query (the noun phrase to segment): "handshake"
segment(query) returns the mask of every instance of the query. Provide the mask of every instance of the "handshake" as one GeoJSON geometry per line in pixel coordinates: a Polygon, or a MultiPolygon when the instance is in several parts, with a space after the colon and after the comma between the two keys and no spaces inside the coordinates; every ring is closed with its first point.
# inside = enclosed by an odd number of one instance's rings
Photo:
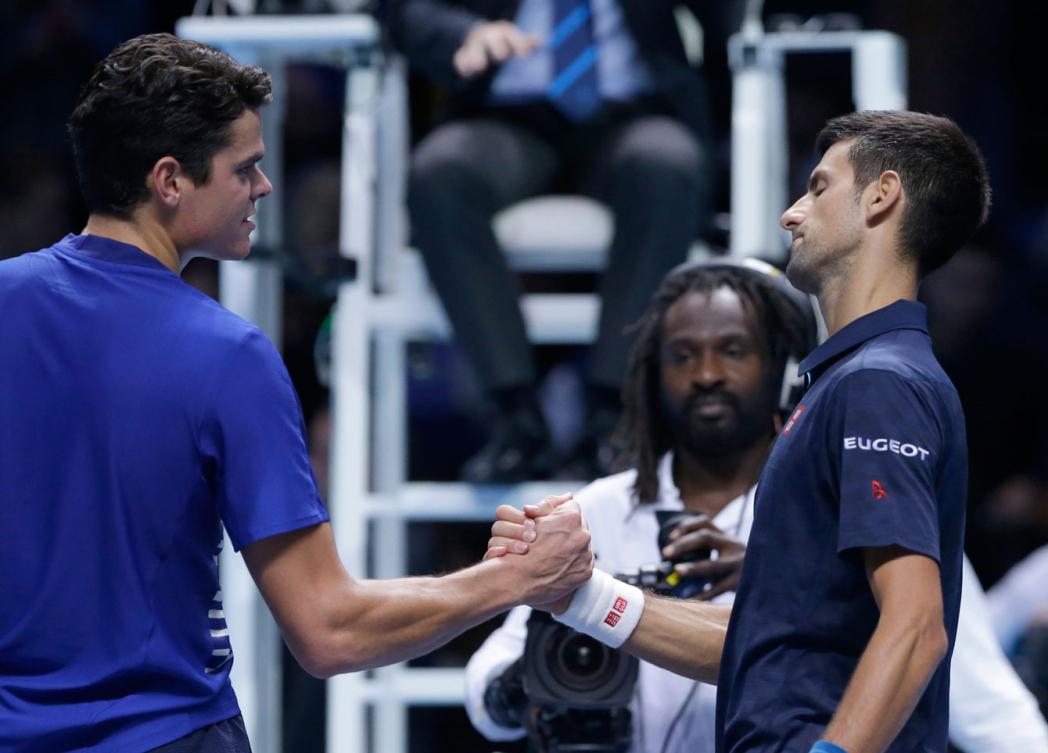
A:
{"type": "MultiPolygon", "coordinates": [[[[517,602],[551,613],[560,622],[616,648],[630,638],[645,609],[645,594],[634,585],[594,568],[594,556],[590,547],[590,537],[579,507],[570,494],[545,497],[538,505],[526,505],[522,511],[506,504],[498,507],[484,561],[513,570],[510,580],[517,590],[517,602]]],[[[696,600],[708,600],[736,587],[746,545],[718,528],[704,515],[690,515],[668,521],[660,545],[662,555],[675,578],[692,578],[706,584],[696,600]],[[716,559],[710,557],[710,551],[717,551],[716,559]]]]}
{"type": "Polygon", "coordinates": [[[483,560],[502,559],[501,566],[518,570],[517,582],[523,587],[519,603],[556,614],[564,612],[570,604],[577,589],[591,579],[594,569],[594,556],[590,548],[590,535],[583,519],[580,507],[570,494],[546,497],[538,505],[526,505],[523,510],[507,505],[500,505],[483,560]]]}
{"type": "Polygon", "coordinates": [[[614,648],[621,646],[637,627],[644,609],[644,595],[641,590],[594,568],[594,556],[590,548],[590,537],[578,505],[569,494],[545,498],[539,505],[526,505],[522,511],[504,504],[498,508],[484,559],[517,570],[512,581],[522,586],[519,602],[552,613],[557,620],[614,648]]]}

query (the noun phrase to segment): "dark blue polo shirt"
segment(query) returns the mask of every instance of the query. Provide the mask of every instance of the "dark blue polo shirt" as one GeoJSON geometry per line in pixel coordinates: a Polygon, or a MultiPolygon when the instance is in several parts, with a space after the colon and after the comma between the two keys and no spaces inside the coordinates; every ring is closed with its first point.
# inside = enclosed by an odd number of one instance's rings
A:
{"type": "MultiPolygon", "coordinates": [[[[717,715],[718,753],[806,753],[828,724],[876,626],[879,614],[865,571],[861,549],[894,545],[934,558],[940,565],[945,621],[952,653],[959,609],[967,459],[964,420],[958,394],[933,355],[922,304],[900,301],[852,322],[820,346],[799,367],[812,384],[775,443],[758,485],[753,528],[721,663],[717,715]]],[[[947,749],[949,654],[935,673],[912,715],[888,750],[897,753],[938,753],[947,749]]]]}

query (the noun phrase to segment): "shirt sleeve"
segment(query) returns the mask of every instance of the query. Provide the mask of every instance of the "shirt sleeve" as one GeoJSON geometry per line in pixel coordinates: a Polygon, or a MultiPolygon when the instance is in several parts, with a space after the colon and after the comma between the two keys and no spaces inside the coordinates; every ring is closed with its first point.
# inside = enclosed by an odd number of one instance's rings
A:
{"type": "Polygon", "coordinates": [[[229,359],[217,373],[213,393],[207,405],[200,433],[200,447],[213,480],[214,491],[224,525],[236,550],[267,537],[327,521],[328,514],[319,496],[308,455],[302,411],[284,364],[274,347],[258,329],[252,329],[231,354],[229,359]]]}
{"type": "Polygon", "coordinates": [[[1037,702],[1008,662],[994,636],[985,595],[970,563],[966,556],[963,563],[963,581],[956,641],[952,659],[949,701],[949,736],[952,743],[968,753],[998,753],[1002,751],[1025,751],[1031,753],[1048,753],[1048,726],[1038,710],[1037,702]]]}
{"type": "Polygon", "coordinates": [[[524,728],[509,728],[498,725],[488,713],[484,701],[484,696],[489,685],[505,671],[507,667],[523,655],[527,636],[527,623],[532,609],[520,605],[509,612],[501,626],[494,631],[468,661],[465,671],[465,708],[474,728],[490,741],[505,741],[519,739],[525,736],[524,728]]]}
{"type": "Polygon", "coordinates": [[[940,535],[936,479],[944,444],[933,404],[933,396],[921,384],[887,371],[868,370],[849,375],[842,386],[844,398],[843,419],[838,437],[840,456],[838,550],[896,545],[938,560],[940,535]]]}

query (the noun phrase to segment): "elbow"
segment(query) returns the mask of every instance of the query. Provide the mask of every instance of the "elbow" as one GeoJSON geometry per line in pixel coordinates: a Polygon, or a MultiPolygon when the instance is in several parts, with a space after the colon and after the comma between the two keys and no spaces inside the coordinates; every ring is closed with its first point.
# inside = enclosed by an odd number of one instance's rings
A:
{"type": "Polygon", "coordinates": [[[294,646],[288,641],[289,649],[303,670],[315,678],[325,680],[330,678],[340,673],[340,668],[332,653],[314,645],[306,646],[300,645],[294,646]]]}
{"type": "Polygon", "coordinates": [[[923,614],[923,618],[917,622],[919,644],[924,650],[929,659],[936,667],[947,654],[949,649],[949,640],[944,621],[942,610],[939,608],[930,610],[923,614]]]}
{"type": "Polygon", "coordinates": [[[351,632],[331,629],[327,630],[314,625],[314,629],[294,635],[284,635],[289,649],[301,667],[309,674],[319,679],[328,679],[339,674],[360,671],[372,668],[376,665],[374,658],[367,655],[366,649],[361,649],[369,643],[364,639],[355,639],[351,632]]]}
{"type": "Polygon", "coordinates": [[[928,646],[928,650],[930,655],[934,660],[936,667],[946,656],[949,649],[949,639],[944,625],[941,620],[928,629],[928,634],[925,639],[928,646]]]}
{"type": "Polygon", "coordinates": [[[309,674],[315,678],[325,680],[340,674],[359,671],[372,668],[372,663],[368,662],[365,657],[359,656],[347,651],[340,651],[331,646],[315,645],[307,648],[291,649],[293,654],[301,667],[309,674]]]}
{"type": "Polygon", "coordinates": [[[949,639],[944,624],[941,613],[926,615],[924,619],[916,620],[910,627],[915,653],[925,659],[928,665],[933,668],[938,667],[949,651],[949,639]]]}

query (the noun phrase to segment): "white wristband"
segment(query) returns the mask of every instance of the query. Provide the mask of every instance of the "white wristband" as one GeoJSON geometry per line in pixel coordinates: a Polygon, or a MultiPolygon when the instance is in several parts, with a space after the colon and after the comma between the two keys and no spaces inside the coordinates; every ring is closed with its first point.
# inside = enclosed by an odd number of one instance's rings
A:
{"type": "Polygon", "coordinates": [[[552,616],[559,622],[588,635],[614,648],[621,646],[629,637],[639,622],[644,606],[643,592],[637,587],[627,584],[598,569],[594,569],[591,578],[576,591],[569,607],[565,612],[552,616]]]}

